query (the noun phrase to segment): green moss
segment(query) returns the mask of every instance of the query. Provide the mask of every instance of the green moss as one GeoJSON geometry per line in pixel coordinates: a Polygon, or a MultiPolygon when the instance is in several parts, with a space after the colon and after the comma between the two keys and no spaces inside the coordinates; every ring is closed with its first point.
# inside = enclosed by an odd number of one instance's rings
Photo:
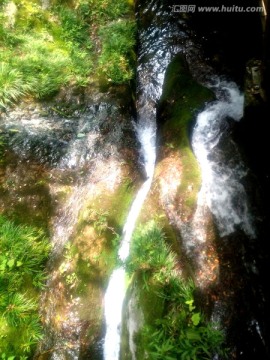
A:
{"type": "Polygon", "coordinates": [[[186,62],[182,55],[177,55],[168,67],[165,78],[163,92],[160,102],[159,111],[162,124],[162,135],[164,143],[172,149],[180,151],[180,153],[183,169],[181,180],[181,184],[178,192],[183,201],[183,205],[186,211],[190,214],[195,206],[196,198],[201,182],[200,171],[196,160],[190,146],[189,135],[191,124],[199,110],[208,102],[214,99],[214,95],[211,91],[199,84],[193,79],[190,73],[186,62]]]}
{"type": "Polygon", "coordinates": [[[74,297],[80,297],[80,308],[78,309],[80,318],[85,324],[84,338],[83,342],[92,346],[102,337],[102,326],[103,316],[102,301],[107,284],[111,273],[115,267],[117,262],[117,252],[119,245],[122,228],[131,204],[134,194],[134,185],[129,178],[124,178],[114,193],[104,193],[98,196],[94,199],[90,198],[85,207],[80,211],[78,223],[72,238],[66,245],[61,263],[59,267],[59,276],[60,280],[65,286],[67,293],[74,297]]]}
{"type": "Polygon", "coordinates": [[[134,184],[130,178],[126,177],[122,182],[115,193],[111,196],[110,196],[108,200],[109,204],[110,222],[116,229],[119,233],[122,229],[126,220],[127,215],[131,205],[132,201],[134,198],[136,191],[134,184]]]}
{"type": "MultiPolygon", "coordinates": [[[[145,285],[145,280],[143,277],[143,273],[138,273],[133,276],[132,282],[127,291],[125,301],[123,308],[124,308],[122,319],[121,339],[120,360],[132,360],[132,355],[130,351],[129,344],[129,337],[127,313],[127,304],[130,298],[136,294],[136,298],[144,317],[143,323],[150,326],[154,326],[156,319],[160,318],[164,315],[165,302],[162,298],[157,295],[160,292],[161,288],[160,286],[153,282],[146,290],[145,285]]],[[[139,332],[134,334],[134,338],[133,340],[136,345],[136,359],[145,359],[146,357],[145,351],[146,347],[145,340],[146,340],[141,330],[139,332]]]]}
{"type": "MultiPolygon", "coordinates": [[[[5,149],[3,145],[3,154],[4,152],[3,164],[0,160],[0,170],[1,174],[0,183],[0,190],[2,213],[13,220],[18,225],[23,224],[36,227],[41,228],[49,235],[50,218],[53,210],[52,205],[52,200],[49,189],[48,180],[48,175],[42,166],[27,162],[20,162],[14,153],[5,149]]],[[[0,153],[1,151],[1,143],[0,145],[0,153]]]]}
{"type": "Polygon", "coordinates": [[[145,323],[149,325],[154,325],[157,318],[162,318],[164,310],[165,303],[164,299],[157,295],[161,289],[161,285],[154,282],[150,282],[146,287],[146,280],[143,274],[138,274],[137,281],[137,285],[139,289],[139,302],[144,314],[145,323]]]}

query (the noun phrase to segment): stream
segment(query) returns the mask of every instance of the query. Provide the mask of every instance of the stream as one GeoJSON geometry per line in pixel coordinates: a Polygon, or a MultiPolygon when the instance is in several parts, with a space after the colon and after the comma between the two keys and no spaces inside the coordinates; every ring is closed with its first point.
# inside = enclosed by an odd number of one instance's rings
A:
{"type": "Polygon", "coordinates": [[[226,136],[226,119],[232,119],[238,122],[243,116],[244,97],[237,88],[236,84],[223,81],[218,83],[216,86],[211,85],[211,88],[215,91],[218,101],[208,107],[198,115],[192,138],[192,146],[201,167],[202,175],[202,191],[206,193],[207,204],[217,220],[220,235],[224,236],[234,232],[239,225],[247,235],[253,238],[256,236],[247,195],[244,187],[241,181],[247,174],[248,170],[241,160],[236,146],[228,136],[228,143],[227,150],[233,154],[233,157],[224,161],[224,155],[218,147],[218,143],[222,137],[226,136]]]}
{"type": "MultiPolygon", "coordinates": [[[[123,112],[123,106],[101,96],[89,105],[66,116],[61,116],[48,105],[38,105],[34,110],[30,106],[6,115],[0,128],[8,147],[12,164],[5,165],[2,186],[1,211],[9,206],[11,210],[25,212],[28,224],[35,221],[46,228],[52,242],[52,250],[48,265],[48,281],[41,300],[41,312],[45,333],[34,357],[38,360],[74,360],[89,359],[120,360],[121,352],[123,309],[127,287],[127,277],[123,264],[129,256],[132,238],[140,213],[153,185],[157,186],[158,178],[154,169],[166,156],[163,140],[159,135],[163,125],[159,121],[157,109],[162,94],[167,67],[178,53],[185,57],[191,74],[196,81],[212,91],[215,99],[199,109],[192,109],[194,117],[190,135],[190,146],[198,162],[201,172],[201,183],[193,212],[188,220],[173,208],[180,199],[178,192],[182,168],[181,163],[168,180],[167,200],[160,205],[168,216],[168,222],[176,234],[178,249],[192,268],[197,287],[212,320],[224,330],[231,350],[231,359],[268,359],[268,302],[263,276],[265,256],[260,248],[261,234],[259,227],[261,221],[249,191],[253,185],[253,176],[238,145],[233,137],[235,123],[243,122],[245,98],[236,80],[218,73],[204,58],[202,46],[195,31],[188,26],[188,17],[173,13],[168,1],[140,1],[136,4],[138,28],[136,95],[136,117],[128,111],[123,112]],[[115,202],[114,194],[121,194],[123,183],[128,190],[130,184],[140,185],[125,209],[120,208],[125,199],[115,202]],[[112,237],[121,234],[117,252],[117,268],[112,267],[109,257],[112,237]],[[207,255],[209,224],[211,220],[211,229],[214,267],[207,255]],[[108,203],[113,205],[107,212],[108,203]],[[42,206],[46,209],[38,213],[42,206]],[[38,190],[31,195],[33,188],[38,190]],[[119,219],[124,214],[125,220],[119,219]]],[[[134,336],[141,326],[134,311],[137,299],[134,293],[126,308],[130,359],[137,360],[134,336]]]]}
{"type": "MultiPolygon", "coordinates": [[[[123,263],[129,255],[130,242],[136,223],[136,222],[145,199],[150,189],[154,173],[156,148],[155,143],[155,123],[153,123],[152,127],[144,127],[144,125],[138,124],[137,128],[138,136],[141,146],[142,155],[144,159],[145,169],[147,179],[143,184],[136,197],[132,205],[123,229],[122,241],[118,253],[119,258],[123,263]]],[[[109,281],[105,296],[105,306],[106,334],[104,344],[104,360],[115,360],[119,359],[122,313],[122,307],[125,295],[126,286],[125,281],[126,274],[124,268],[121,267],[113,271],[109,281]]]]}
{"type": "MultiPolygon", "coordinates": [[[[159,32],[158,28],[154,26],[140,33],[139,43],[142,45],[139,51],[137,83],[138,92],[137,101],[137,121],[135,125],[137,136],[141,146],[140,159],[144,169],[146,179],[138,193],[132,205],[123,229],[123,237],[118,254],[121,261],[125,261],[129,254],[130,243],[137,219],[145,199],[150,189],[154,173],[156,157],[156,104],[161,95],[165,72],[170,59],[170,55],[166,49],[162,51],[162,47],[166,46],[164,39],[169,34],[159,32]],[[143,58],[145,54],[145,49],[151,53],[147,61],[143,58]]],[[[105,307],[106,333],[104,347],[104,360],[118,360],[119,358],[121,331],[122,307],[125,295],[125,270],[121,267],[113,271],[111,276],[105,297],[105,307]]]]}

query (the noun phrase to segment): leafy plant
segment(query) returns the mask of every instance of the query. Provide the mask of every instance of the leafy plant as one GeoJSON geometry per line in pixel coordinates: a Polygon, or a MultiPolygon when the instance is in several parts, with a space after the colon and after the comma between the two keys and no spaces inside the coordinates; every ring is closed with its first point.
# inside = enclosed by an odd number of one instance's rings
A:
{"type": "Polygon", "coordinates": [[[43,268],[49,252],[49,245],[42,232],[39,230],[33,228],[21,226],[16,226],[11,222],[0,216],[0,243],[1,247],[0,254],[0,277],[2,281],[1,289],[3,285],[9,290],[17,291],[20,287],[27,276],[32,276],[32,281],[37,279],[38,270],[43,268]]]}
{"type": "Polygon", "coordinates": [[[104,24],[105,22],[110,21],[116,20],[127,14],[131,10],[127,0],[117,0],[113,1],[107,0],[80,0],[79,2],[78,11],[83,18],[90,23],[94,23],[98,25],[104,24]]]}
{"type": "Polygon", "coordinates": [[[0,64],[0,108],[5,109],[10,105],[16,102],[21,97],[29,93],[30,91],[30,85],[24,82],[23,76],[21,72],[13,68],[8,64],[4,62],[0,64]]]}
{"type": "Polygon", "coordinates": [[[18,226],[4,217],[0,215],[0,334],[0,347],[2,351],[2,359],[8,359],[14,357],[22,360],[28,358],[37,342],[42,338],[42,329],[38,312],[38,290],[44,286],[46,278],[44,269],[50,248],[47,240],[39,229],[23,226],[18,226]]]}
{"type": "MultiPolygon", "coordinates": [[[[144,227],[140,227],[135,234],[131,248],[131,253],[126,265],[127,270],[131,273],[137,274],[137,281],[143,279],[143,304],[146,296],[152,299],[152,297],[159,298],[159,302],[162,306],[162,311],[158,311],[161,316],[153,319],[148,318],[144,326],[137,336],[137,347],[140,354],[146,358],[158,360],[171,360],[175,359],[188,360],[210,360],[217,354],[226,358],[227,351],[224,345],[224,335],[217,325],[210,322],[206,319],[202,312],[198,310],[195,304],[194,293],[195,287],[192,280],[185,280],[181,275],[177,269],[177,260],[175,255],[165,241],[165,235],[159,227],[154,221],[150,221],[144,227]]],[[[151,304],[154,300],[149,300],[151,304]]]]}
{"type": "Polygon", "coordinates": [[[1,354],[1,359],[4,360],[14,360],[15,358],[15,356],[8,356],[4,353],[1,354]]]}
{"type": "Polygon", "coordinates": [[[37,311],[37,303],[30,299],[24,294],[16,293],[9,293],[5,296],[1,297],[0,310],[5,318],[8,324],[15,327],[23,323],[27,322],[28,318],[32,315],[33,311],[37,311]]]}

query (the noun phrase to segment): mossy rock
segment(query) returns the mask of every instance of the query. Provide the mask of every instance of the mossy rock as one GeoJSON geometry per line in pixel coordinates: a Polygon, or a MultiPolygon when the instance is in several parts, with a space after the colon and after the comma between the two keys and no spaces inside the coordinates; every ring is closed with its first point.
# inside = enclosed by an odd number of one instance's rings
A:
{"type": "MultiPolygon", "coordinates": [[[[178,193],[182,200],[182,204],[188,217],[191,215],[196,204],[197,194],[201,184],[201,177],[198,163],[192,151],[190,141],[190,137],[196,116],[199,112],[206,104],[214,99],[214,95],[212,91],[201,85],[193,78],[189,70],[188,64],[183,55],[177,55],[170,64],[166,72],[162,96],[160,100],[158,111],[159,129],[160,143],[171,152],[179,151],[183,168],[181,182],[178,193]]],[[[160,158],[164,157],[164,149],[159,156],[160,158]]]]}
{"type": "Polygon", "coordinates": [[[161,135],[168,140],[172,141],[175,146],[182,148],[189,145],[189,135],[191,126],[196,114],[204,107],[206,103],[214,99],[214,95],[212,91],[201,85],[193,78],[189,70],[188,65],[185,59],[182,55],[177,55],[170,64],[166,72],[162,95],[160,101],[158,112],[159,117],[159,121],[161,124],[161,135]]]}

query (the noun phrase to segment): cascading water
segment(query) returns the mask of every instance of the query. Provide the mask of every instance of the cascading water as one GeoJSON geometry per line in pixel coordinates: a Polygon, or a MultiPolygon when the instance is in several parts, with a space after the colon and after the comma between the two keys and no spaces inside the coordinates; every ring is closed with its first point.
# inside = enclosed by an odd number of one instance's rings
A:
{"type": "MultiPolygon", "coordinates": [[[[141,156],[146,176],[146,180],[139,191],[133,203],[131,208],[123,230],[123,238],[118,254],[121,261],[125,261],[129,254],[130,242],[137,218],[144,201],[150,189],[154,171],[156,156],[156,104],[161,95],[164,78],[166,69],[170,61],[173,51],[172,47],[168,44],[168,39],[172,34],[172,29],[168,26],[166,32],[162,27],[166,24],[165,19],[161,28],[153,26],[139,33],[139,40],[140,46],[138,59],[139,65],[137,69],[138,77],[138,93],[137,110],[138,120],[136,125],[135,125],[138,139],[141,145],[141,156]],[[144,57],[148,54],[147,59],[144,57]]],[[[122,310],[123,301],[125,296],[125,272],[122,266],[112,273],[106,293],[105,298],[105,307],[106,333],[104,345],[104,360],[118,360],[120,348],[120,341],[122,310]]],[[[144,13],[148,11],[156,10],[158,17],[162,16],[168,12],[160,12],[155,9],[153,4],[149,4],[144,13]]],[[[134,347],[132,343],[131,334],[129,334],[130,346],[132,353],[132,358],[134,358],[134,347]]]]}
{"type": "MultiPolygon", "coordinates": [[[[199,198],[204,197],[206,203],[213,215],[221,238],[218,245],[221,249],[219,261],[220,280],[222,280],[218,285],[221,289],[220,301],[215,302],[212,314],[212,320],[222,324],[227,323],[225,327],[232,338],[239,355],[244,358],[250,358],[250,354],[255,357],[264,357],[267,351],[265,328],[264,290],[260,277],[259,256],[255,244],[258,239],[256,218],[253,212],[245,186],[249,178],[249,171],[241,159],[237,144],[231,139],[228,120],[238,122],[243,117],[244,103],[244,96],[240,92],[236,84],[232,82],[219,81],[214,85],[209,86],[216,94],[218,100],[210,104],[198,115],[192,138],[192,147],[201,167],[202,177],[202,185],[199,198]],[[239,305],[246,309],[241,314],[241,325],[238,319],[238,311],[239,305]],[[254,294],[262,294],[261,303],[258,307],[258,297],[254,294]],[[239,327],[244,325],[242,335],[238,337],[239,327]],[[230,289],[227,293],[226,287],[230,289]]],[[[200,224],[200,210],[202,206],[198,198],[197,210],[194,217],[194,222],[200,224]]]]}
{"type": "Polygon", "coordinates": [[[241,182],[247,173],[247,170],[242,162],[240,161],[238,151],[230,139],[228,139],[234,151],[233,158],[224,160],[222,157],[222,152],[216,147],[224,133],[224,122],[229,118],[238,121],[243,117],[243,110],[244,98],[237,88],[236,84],[223,81],[219,83],[211,89],[215,90],[218,100],[214,104],[210,104],[205,110],[198,115],[197,122],[193,132],[192,145],[196,156],[200,164],[202,173],[202,190],[206,195],[206,200],[209,207],[216,219],[221,236],[228,235],[236,230],[237,225],[249,236],[255,238],[255,232],[245,189],[241,182]]]}
{"type": "MultiPolygon", "coordinates": [[[[125,269],[121,266],[112,273],[105,296],[105,309],[106,331],[104,346],[104,360],[119,360],[121,326],[122,310],[123,301],[125,296],[125,269]]],[[[150,189],[154,172],[156,154],[155,145],[155,126],[150,127],[141,128],[139,123],[137,129],[138,137],[142,146],[142,153],[145,163],[145,170],[147,175],[147,179],[143,184],[136,197],[132,205],[123,230],[123,236],[120,248],[118,253],[120,260],[124,262],[127,258],[129,254],[130,243],[133,231],[142,206],[147,195],[150,189]]]]}

